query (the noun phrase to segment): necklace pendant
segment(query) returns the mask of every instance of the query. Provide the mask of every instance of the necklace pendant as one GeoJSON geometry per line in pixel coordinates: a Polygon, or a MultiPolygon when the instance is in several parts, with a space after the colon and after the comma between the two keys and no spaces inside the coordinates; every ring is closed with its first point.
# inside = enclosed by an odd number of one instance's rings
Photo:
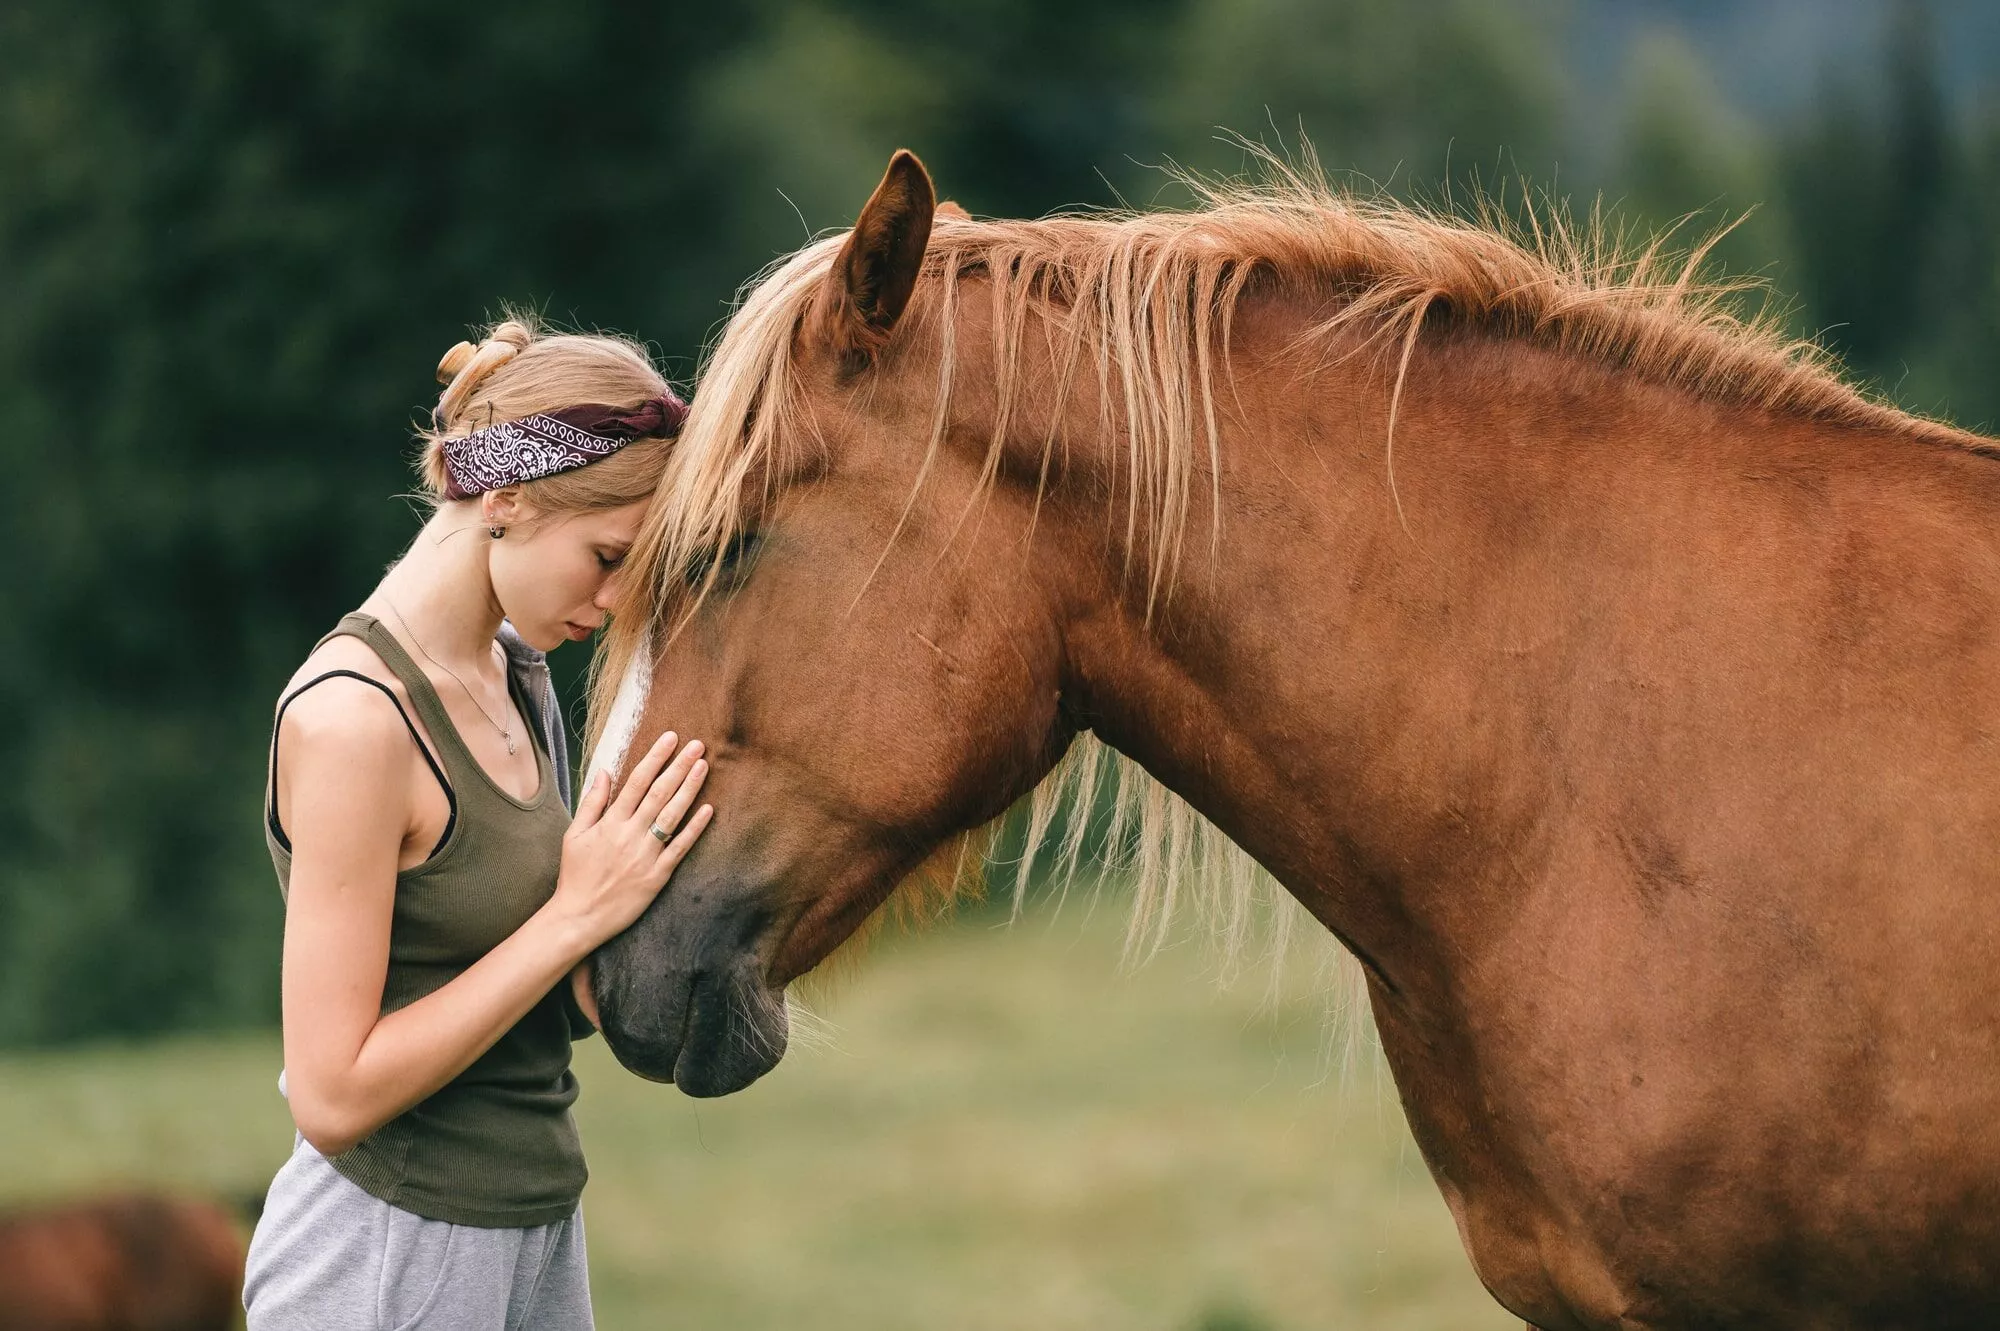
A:
{"type": "Polygon", "coordinates": [[[511,732],[503,732],[503,736],[505,740],[507,751],[510,756],[517,752],[517,744],[511,732]]]}

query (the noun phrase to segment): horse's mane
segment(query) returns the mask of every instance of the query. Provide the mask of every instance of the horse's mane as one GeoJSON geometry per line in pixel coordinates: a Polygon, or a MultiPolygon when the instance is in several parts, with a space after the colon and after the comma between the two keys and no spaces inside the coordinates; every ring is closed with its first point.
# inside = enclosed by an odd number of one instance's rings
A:
{"type": "MultiPolygon", "coordinates": [[[[1786,336],[1773,312],[1741,313],[1737,296],[1753,283],[1704,280],[1701,266],[1720,232],[1685,252],[1669,251],[1662,237],[1630,245],[1595,213],[1579,228],[1551,208],[1512,221],[1503,208],[1480,203],[1469,218],[1332,187],[1310,162],[1301,169],[1270,159],[1259,181],[1220,183],[1187,178],[1200,206],[1181,212],[1097,212],[1024,221],[982,221],[940,211],[901,337],[935,337],[939,353],[938,408],[918,487],[943,441],[957,365],[954,342],[963,276],[983,278],[994,333],[997,416],[985,474],[988,486],[998,477],[999,446],[1024,391],[1019,360],[1031,313],[1050,314],[1062,394],[1080,374],[1094,376],[1108,425],[1126,442],[1126,549],[1157,552],[1144,569],[1148,606],[1172,581],[1195,477],[1218,475],[1215,377],[1228,363],[1231,317],[1250,283],[1302,294],[1330,312],[1299,341],[1381,351],[1398,365],[1386,428],[1391,448],[1403,370],[1425,327],[1451,326],[1567,352],[1707,399],[1835,425],[1879,429],[1961,446],[1975,439],[1868,398],[1844,380],[1820,345],[1786,336]]],[[[794,336],[824,283],[846,233],[823,237],[753,279],[703,369],[690,415],[628,561],[624,596],[593,669],[590,736],[595,745],[618,684],[654,623],[673,629],[700,602],[707,585],[686,575],[736,534],[742,495],[784,473],[784,443],[812,437],[795,385],[794,336]]],[[[1135,765],[1086,736],[1028,800],[1028,853],[1016,881],[1024,885],[1035,850],[1065,804],[1078,811],[1054,856],[1061,875],[1074,874],[1084,843],[1084,812],[1105,781],[1117,788],[1111,845],[1123,847],[1137,892],[1131,939],[1157,947],[1181,897],[1192,894],[1232,942],[1244,934],[1263,876],[1237,847],[1135,765]]]]}

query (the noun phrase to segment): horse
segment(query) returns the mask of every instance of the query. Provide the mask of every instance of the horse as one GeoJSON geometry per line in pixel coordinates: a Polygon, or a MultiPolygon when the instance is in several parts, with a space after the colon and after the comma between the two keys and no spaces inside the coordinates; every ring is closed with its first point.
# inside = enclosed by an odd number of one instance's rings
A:
{"type": "Polygon", "coordinates": [[[242,1323],[240,1295],[246,1250],[237,1223],[225,1207],[206,1201],[133,1192],[0,1213],[0,1331],[224,1331],[242,1323]]]}
{"type": "Polygon", "coordinates": [[[1116,772],[1135,809],[1141,930],[1206,882],[1222,922],[1265,870],[1357,961],[1402,1107],[1479,1278],[1502,1306],[1538,1328],[1963,1328],[2000,1326],[2000,574],[2000,442],[1898,411],[1848,384],[1831,358],[1700,275],[1703,250],[1629,249],[1575,224],[1413,207],[1331,188],[1310,164],[1210,186],[1190,209],[979,221],[937,198],[922,164],[898,152],[851,230],[812,242],[750,284],[704,366],[691,414],[635,544],[592,685],[591,768],[617,771],[668,726],[708,743],[715,822],[641,920],[598,953],[593,984],[608,1044],[626,1067],[700,1097],[737,1091],[776,1064],[786,1045],[785,989],[860,928],[905,880],[1026,796],[1035,821],[1116,772]]]}

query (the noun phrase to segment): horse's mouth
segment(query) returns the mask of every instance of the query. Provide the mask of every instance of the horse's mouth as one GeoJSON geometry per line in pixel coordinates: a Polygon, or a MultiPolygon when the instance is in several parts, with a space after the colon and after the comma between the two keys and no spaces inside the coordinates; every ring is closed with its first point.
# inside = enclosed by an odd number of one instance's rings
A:
{"type": "Polygon", "coordinates": [[[599,997],[606,1041],[622,1065],[642,1078],[675,1084],[687,1095],[704,1098],[729,1094],[747,1087],[779,1063],[788,1043],[788,1020],[782,991],[769,988],[753,966],[738,966],[717,972],[700,972],[682,977],[661,977],[662,985],[651,997],[633,994],[623,988],[599,997]]]}

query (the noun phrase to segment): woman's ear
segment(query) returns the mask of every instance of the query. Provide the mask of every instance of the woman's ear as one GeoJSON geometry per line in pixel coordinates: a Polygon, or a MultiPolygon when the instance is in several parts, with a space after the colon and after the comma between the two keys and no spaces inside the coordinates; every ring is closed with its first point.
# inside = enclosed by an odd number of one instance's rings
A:
{"type": "Polygon", "coordinates": [[[524,521],[531,516],[526,499],[518,485],[511,485],[483,493],[480,498],[480,521],[488,526],[508,527],[524,521]]]}

